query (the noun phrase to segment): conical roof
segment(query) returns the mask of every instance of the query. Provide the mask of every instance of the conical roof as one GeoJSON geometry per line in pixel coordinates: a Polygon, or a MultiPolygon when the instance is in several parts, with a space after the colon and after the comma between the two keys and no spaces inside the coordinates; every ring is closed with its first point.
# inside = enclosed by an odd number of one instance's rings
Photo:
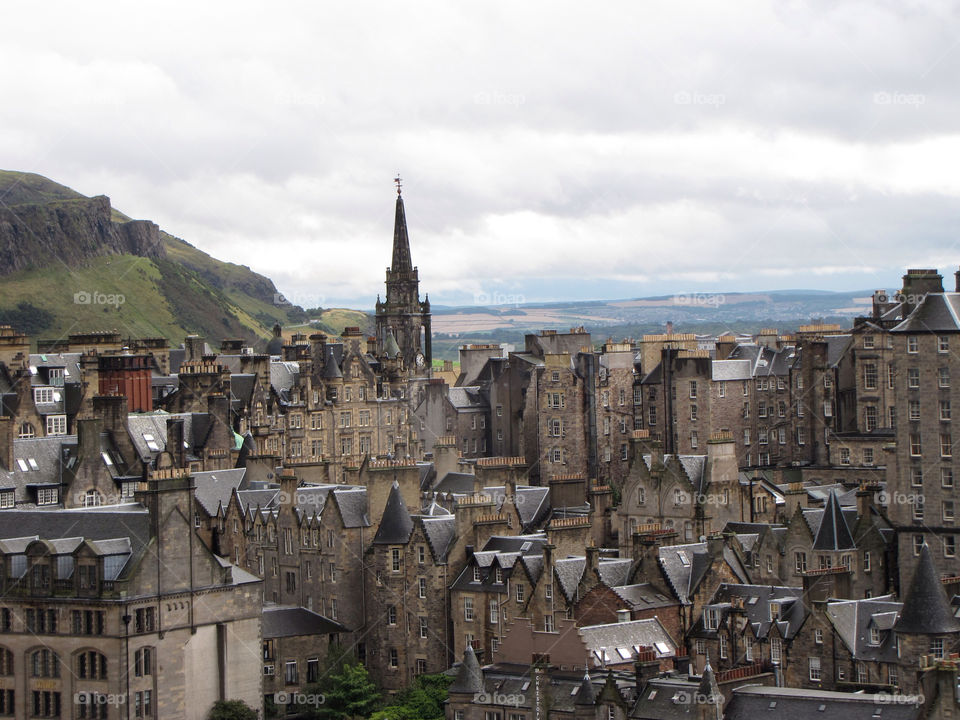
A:
{"type": "Polygon", "coordinates": [[[719,703],[720,693],[715,674],[709,660],[709,654],[706,658],[706,663],[698,689],[697,704],[715,704],[719,703]]]}
{"type": "Polygon", "coordinates": [[[323,377],[326,379],[334,379],[343,377],[340,369],[334,349],[332,345],[327,345],[325,349],[324,368],[323,377]]]}
{"type": "Polygon", "coordinates": [[[396,205],[393,250],[391,272],[406,271],[412,271],[412,266],[407,228],[403,201],[401,196],[398,194],[396,205]]]}
{"type": "Polygon", "coordinates": [[[414,527],[413,521],[408,511],[396,481],[394,481],[374,540],[374,544],[406,544],[409,540],[414,527]]]}
{"type": "Polygon", "coordinates": [[[575,705],[587,705],[592,706],[596,704],[596,697],[590,676],[588,671],[585,673],[575,700],[575,705]]]}
{"type": "Polygon", "coordinates": [[[839,551],[856,549],[856,547],[852,534],[846,522],[835,490],[831,490],[813,545],[813,550],[839,551]]]}
{"type": "Polygon", "coordinates": [[[952,613],[942,584],[934,567],[929,547],[924,543],[917,566],[910,585],[905,594],[900,617],[894,626],[895,633],[934,635],[960,632],[960,623],[952,613]]]}
{"type": "Polygon", "coordinates": [[[457,675],[448,689],[448,693],[462,693],[475,694],[484,692],[483,676],[477,659],[471,645],[467,645],[464,653],[463,660],[458,669],[457,675]]]}

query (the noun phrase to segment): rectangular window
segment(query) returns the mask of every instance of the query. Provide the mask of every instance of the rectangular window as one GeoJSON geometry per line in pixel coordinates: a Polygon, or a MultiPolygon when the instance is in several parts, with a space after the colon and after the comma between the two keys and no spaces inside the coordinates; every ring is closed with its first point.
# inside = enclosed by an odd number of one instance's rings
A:
{"type": "Polygon", "coordinates": [[[949,367],[939,367],[938,370],[938,384],[940,388],[950,388],[950,378],[949,367]]]}
{"type": "Polygon", "coordinates": [[[877,383],[878,377],[876,364],[871,363],[864,366],[864,388],[867,390],[875,390],[877,387],[877,383]]]}
{"type": "Polygon", "coordinates": [[[921,435],[918,433],[913,433],[909,435],[910,451],[911,456],[918,457],[922,455],[922,450],[921,435]]]}
{"type": "Polygon", "coordinates": [[[907,387],[910,389],[914,389],[919,388],[920,383],[919,368],[908,368],[907,387]]]}
{"type": "Polygon", "coordinates": [[[952,435],[948,433],[940,433],[940,451],[941,457],[948,458],[952,456],[952,435]]]}
{"type": "Polygon", "coordinates": [[[819,682],[821,679],[821,673],[820,658],[812,656],[808,658],[809,676],[809,680],[819,682]]]}
{"type": "Polygon", "coordinates": [[[918,352],[918,338],[915,336],[909,336],[907,339],[907,352],[913,354],[918,352]]]}
{"type": "Polygon", "coordinates": [[[465,597],[463,601],[464,611],[464,618],[466,622],[473,622],[474,618],[473,599],[472,597],[465,597]]]}
{"type": "Polygon", "coordinates": [[[949,353],[949,336],[938,336],[938,353],[949,353]]]}

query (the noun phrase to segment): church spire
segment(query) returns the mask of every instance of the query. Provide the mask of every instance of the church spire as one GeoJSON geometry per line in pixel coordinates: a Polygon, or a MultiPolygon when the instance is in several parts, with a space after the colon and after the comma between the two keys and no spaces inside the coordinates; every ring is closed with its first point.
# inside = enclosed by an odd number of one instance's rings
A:
{"type": "Polygon", "coordinates": [[[398,194],[396,202],[396,207],[392,263],[391,270],[395,272],[408,272],[412,270],[408,235],[403,202],[401,192],[401,180],[399,176],[395,179],[398,194]]]}

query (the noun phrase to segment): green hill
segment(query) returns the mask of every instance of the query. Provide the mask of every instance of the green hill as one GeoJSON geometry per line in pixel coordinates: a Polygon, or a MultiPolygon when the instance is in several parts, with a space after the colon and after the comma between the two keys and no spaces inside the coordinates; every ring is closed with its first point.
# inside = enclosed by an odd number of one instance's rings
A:
{"type": "Polygon", "coordinates": [[[133,220],[111,207],[107,197],[89,198],[39,175],[0,170],[0,321],[30,334],[50,339],[81,331],[116,330],[126,337],[165,337],[176,346],[187,333],[200,333],[215,343],[225,337],[242,337],[252,342],[269,338],[272,326],[303,322],[307,317],[301,308],[276,302],[279,294],[272,281],[245,266],[219,261],[182,240],[162,231],[153,222],[133,220]]]}

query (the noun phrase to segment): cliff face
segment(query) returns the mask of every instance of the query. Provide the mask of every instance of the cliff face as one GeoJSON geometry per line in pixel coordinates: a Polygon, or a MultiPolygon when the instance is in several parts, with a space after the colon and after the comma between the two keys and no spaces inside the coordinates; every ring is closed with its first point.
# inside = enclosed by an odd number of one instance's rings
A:
{"type": "Polygon", "coordinates": [[[115,254],[128,254],[157,259],[164,258],[166,254],[158,226],[150,221],[133,221],[118,223],[113,220],[110,199],[104,195],[91,198],[85,198],[0,207],[0,275],[8,275],[15,272],[60,262],[70,267],[75,267],[94,257],[115,254]]]}

